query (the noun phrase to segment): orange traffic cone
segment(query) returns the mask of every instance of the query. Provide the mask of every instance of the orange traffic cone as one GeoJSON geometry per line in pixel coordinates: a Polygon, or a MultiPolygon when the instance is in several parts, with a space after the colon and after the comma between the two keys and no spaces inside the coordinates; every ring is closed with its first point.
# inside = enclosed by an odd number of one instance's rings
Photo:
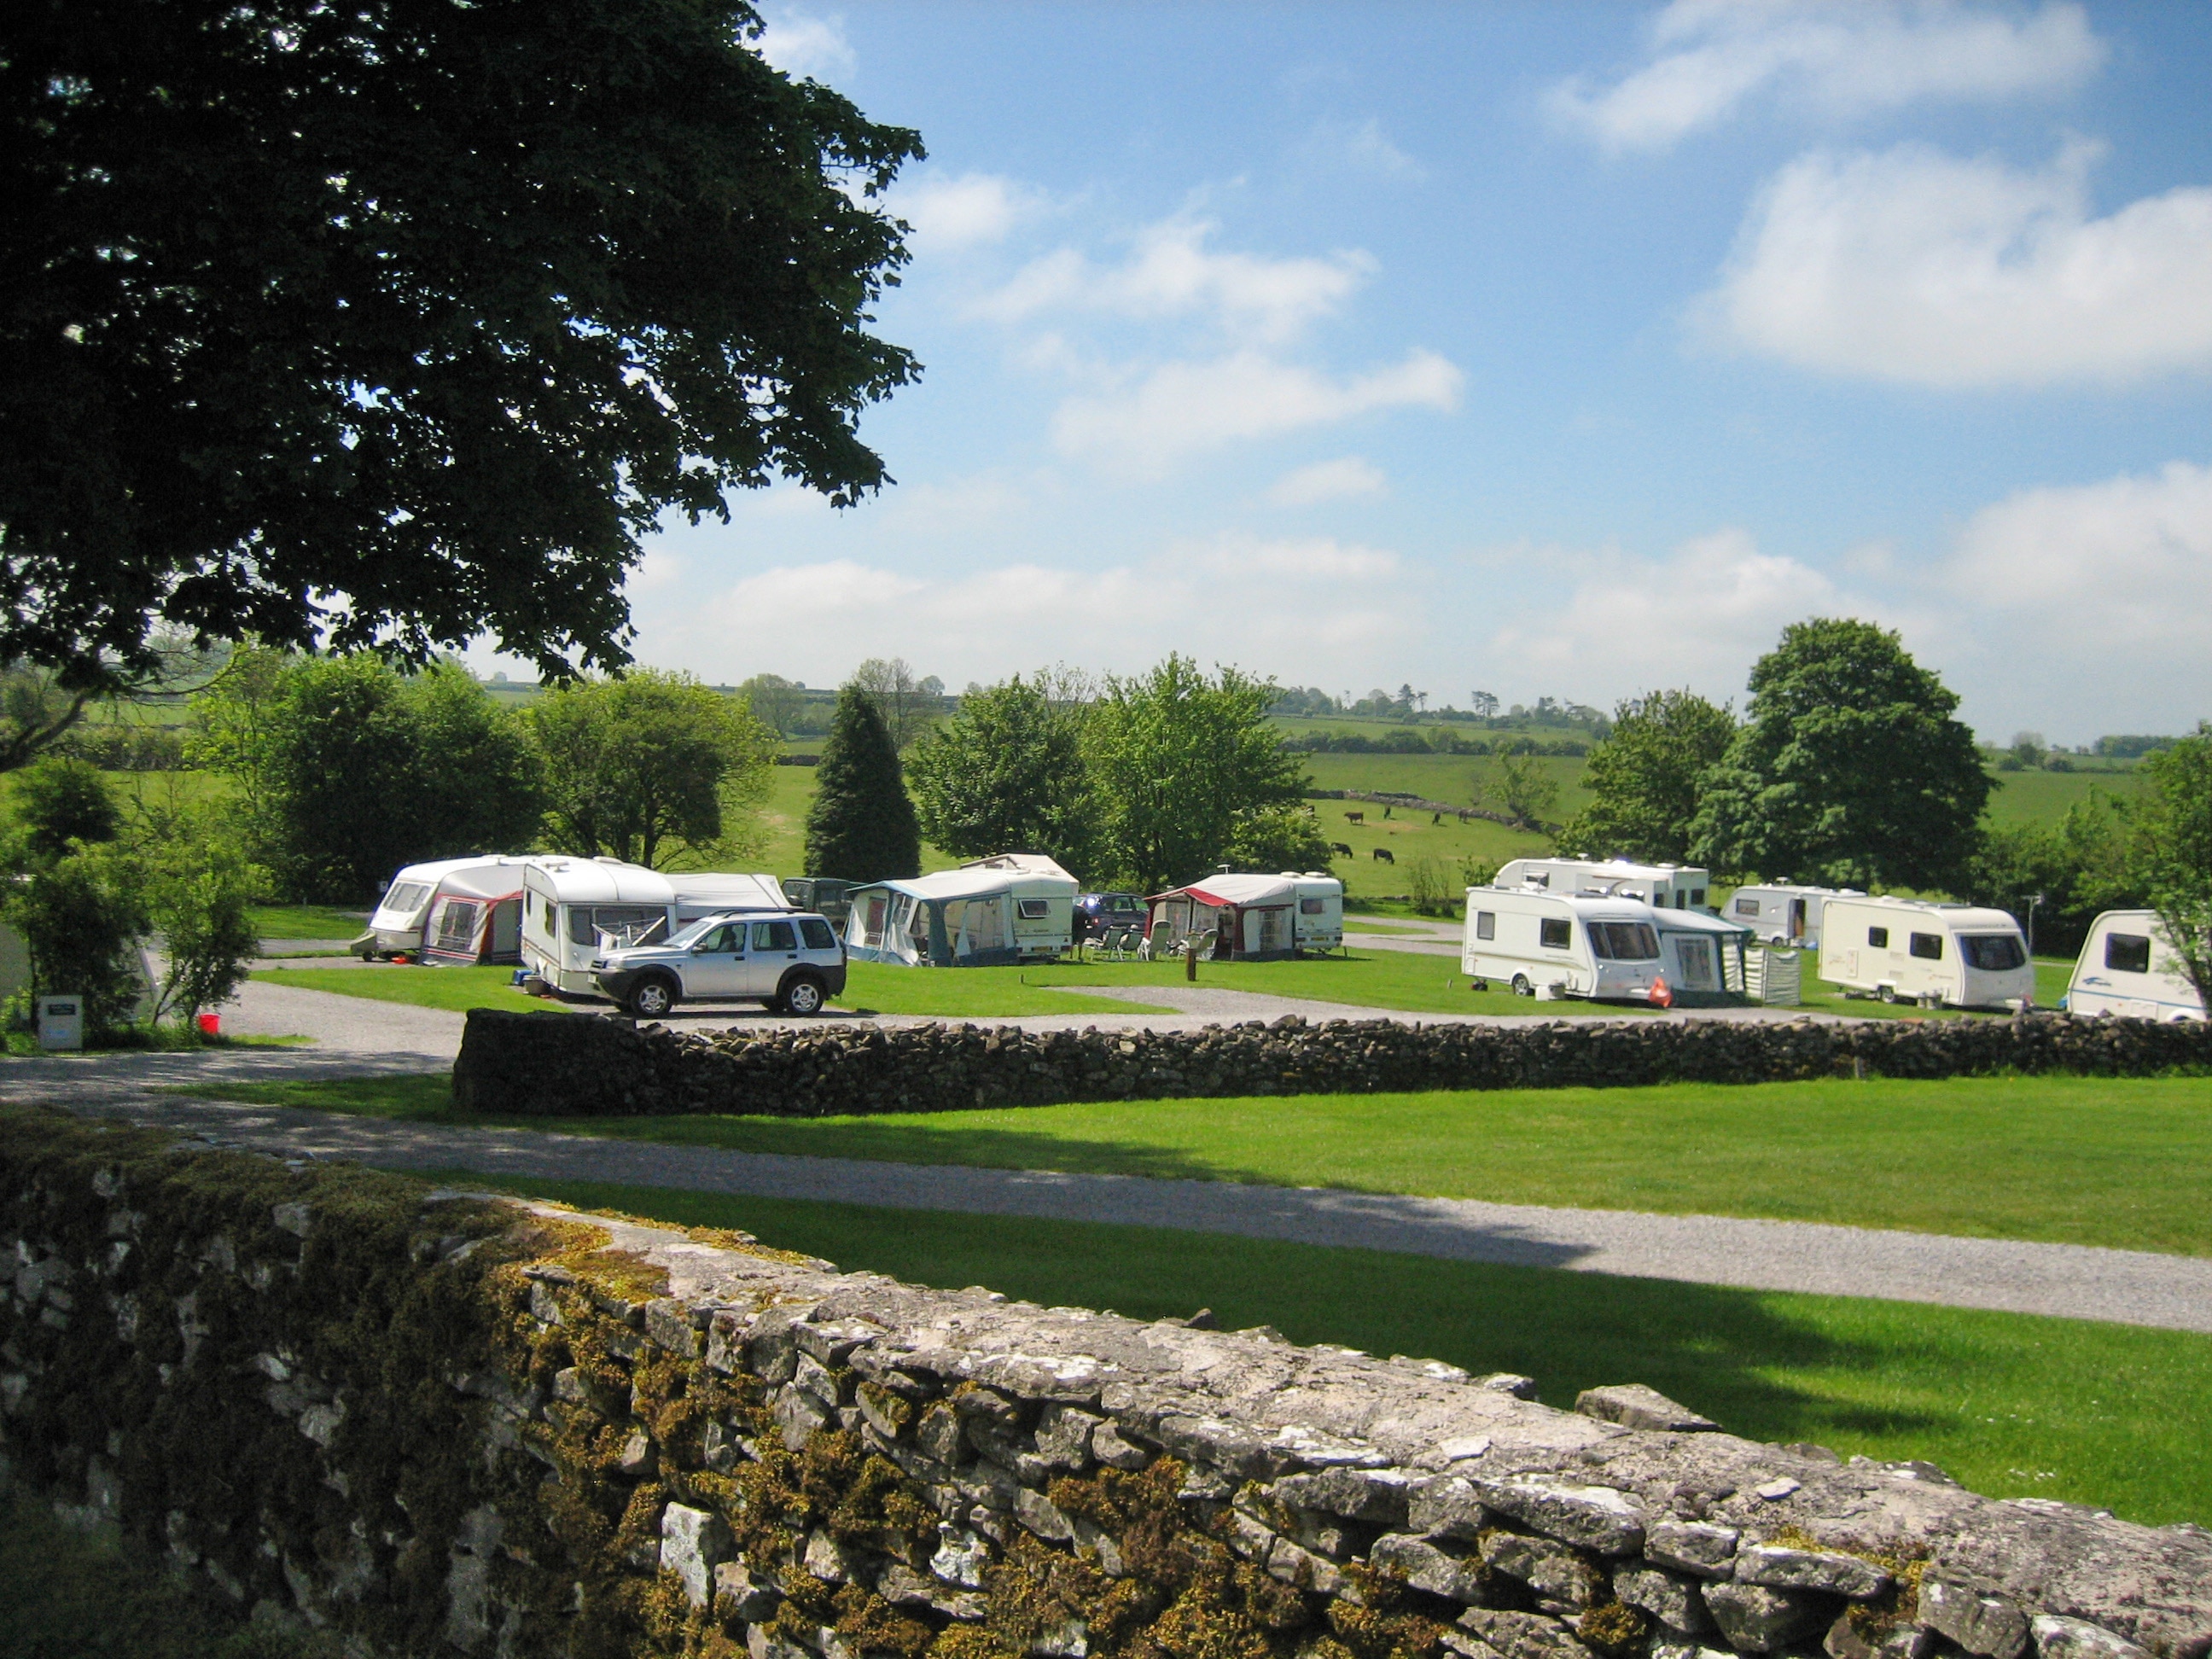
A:
{"type": "Polygon", "coordinates": [[[1647,993],[1648,1001],[1663,1008],[1671,1008],[1674,996],[1662,975],[1655,977],[1647,993]]]}

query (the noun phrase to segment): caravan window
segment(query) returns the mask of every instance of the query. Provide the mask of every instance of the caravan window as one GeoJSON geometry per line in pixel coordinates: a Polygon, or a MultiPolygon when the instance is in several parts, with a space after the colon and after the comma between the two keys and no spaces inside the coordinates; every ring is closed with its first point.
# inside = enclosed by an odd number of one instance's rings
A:
{"type": "Polygon", "coordinates": [[[1868,929],[1868,943],[1870,947],[1878,948],[1887,948],[1889,942],[1888,930],[1885,927],[1871,927],[1868,929]]]}
{"type": "Polygon", "coordinates": [[[1046,920],[1048,916],[1048,901],[1042,898],[1024,898],[1018,901],[1018,915],[1024,920],[1046,920]]]}
{"type": "Polygon", "coordinates": [[[1300,914],[1306,915],[1321,915],[1326,913],[1326,903],[1324,900],[1316,897],[1302,897],[1300,901],[1300,914]]]}
{"type": "Polygon", "coordinates": [[[625,948],[645,941],[649,932],[665,924],[666,910],[656,906],[569,906],[569,938],[573,944],[586,946],[596,945],[604,933],[611,948],[625,948]]]}
{"type": "Polygon", "coordinates": [[[2021,940],[2013,935],[2007,934],[1961,935],[1960,940],[1962,952],[1969,966],[1983,971],[1997,972],[2016,969],[2025,964],[2026,958],[2021,940]]]}
{"type": "Polygon", "coordinates": [[[1588,924],[1594,952],[1599,958],[1609,960],[1639,961],[1656,959],[1660,955],[1656,932],[1650,925],[1638,922],[1611,922],[1594,921],[1588,924]]]}
{"type": "Polygon", "coordinates": [[[1706,902],[1707,889],[1693,889],[1690,890],[1688,903],[1691,908],[1702,907],[1706,902]]]}
{"type": "Polygon", "coordinates": [[[1755,916],[1759,914],[1760,907],[1758,899],[1738,896],[1734,900],[1733,908],[1735,915],[1748,916],[1755,916]]]}
{"type": "Polygon", "coordinates": [[[1909,951],[1913,957],[1940,962],[1943,957],[1943,943],[1942,935],[1914,932],[1909,935],[1909,951]]]}
{"type": "Polygon", "coordinates": [[[1496,936],[1496,916],[1494,912],[1479,911],[1476,915],[1476,936],[1479,940],[1493,941],[1496,936]]]}
{"type": "Polygon", "coordinates": [[[2106,941],[2105,966],[2110,970],[2135,974],[2147,974],[2149,970],[2151,941],[2148,936],[2116,933],[2108,934],[2106,941]]]}
{"type": "Polygon", "coordinates": [[[1540,938],[1541,945],[1547,948],[1564,950],[1570,949],[1571,945],[1571,924],[1568,919],[1547,917],[1540,920],[1540,938]]]}
{"type": "Polygon", "coordinates": [[[381,902],[380,908],[399,914],[411,914],[420,908],[431,891],[428,884],[408,882],[393,884],[381,902]]]}

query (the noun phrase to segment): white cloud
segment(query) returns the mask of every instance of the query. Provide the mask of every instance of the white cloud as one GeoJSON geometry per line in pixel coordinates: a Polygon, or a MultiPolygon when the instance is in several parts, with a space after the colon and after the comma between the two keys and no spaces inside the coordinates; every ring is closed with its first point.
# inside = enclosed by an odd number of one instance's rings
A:
{"type": "Polygon", "coordinates": [[[902,193],[894,204],[894,210],[914,225],[917,237],[928,247],[945,250],[1002,241],[1018,221],[1041,206],[1042,194],[1000,175],[970,173],[954,178],[932,178],[902,193]]]}
{"type": "Polygon", "coordinates": [[[1358,172],[1389,179],[1417,182],[1426,178],[1428,170],[1390,139],[1377,118],[1371,117],[1358,123],[1326,118],[1316,125],[1306,146],[1310,156],[1358,172]]]}
{"type": "Polygon", "coordinates": [[[1211,573],[1235,578],[1264,578],[1304,581],[1364,582],[1394,575],[1400,566],[1396,554],[1324,538],[1273,539],[1229,532],[1207,544],[1177,550],[1173,562],[1192,562],[1211,573]]]}
{"type": "Polygon", "coordinates": [[[1651,27],[1650,61],[1618,81],[1597,88],[1579,76],[1553,89],[1554,113],[1613,151],[1662,148],[1726,119],[1748,100],[1768,93],[1835,116],[1887,108],[1931,99],[1992,100],[2069,89],[2097,70],[2106,54],[2078,4],[2049,3],[2034,11],[1929,0],[1674,0],[1651,27]]]}
{"type": "Polygon", "coordinates": [[[1316,319],[1336,311],[1376,267],[1370,257],[1355,249],[1322,258],[1276,258],[1213,250],[1206,245],[1218,228],[1212,222],[1179,217],[1150,227],[1138,236],[1129,257],[1119,264],[1102,267],[1073,249],[1060,249],[1031,263],[978,308],[1008,323],[1025,320],[1048,312],[1093,311],[1139,319],[1204,315],[1238,337],[1274,343],[1295,336],[1316,319]]]}
{"type": "Polygon", "coordinates": [[[1246,350],[1213,360],[1165,363],[1127,384],[1069,400],[1056,412],[1053,427],[1055,443],[1064,455],[1094,457],[1142,472],[1158,471],[1179,457],[1235,441],[1265,437],[1339,422],[1380,410],[1414,406],[1448,411],[1456,406],[1464,377],[1457,368],[1432,351],[1415,349],[1399,364],[1340,379],[1246,350]]]}
{"type": "Polygon", "coordinates": [[[2137,201],[2103,218],[2090,217],[2086,177],[2094,149],[2070,143],[2046,169],[2024,173],[1992,158],[1962,160],[1912,145],[1879,154],[1808,155],[1782,170],[1748,217],[1719,287],[1699,302],[1695,317],[1710,336],[1809,369],[1938,386],[2033,386],[2069,381],[2121,382],[2177,369],[2212,367],[2212,188],[2183,187],[2137,201]]]}
{"type": "Polygon", "coordinates": [[[1332,500],[1381,493],[1387,488],[1387,480],[1382,471],[1361,456],[1348,456],[1308,465],[1282,475],[1267,492],[1267,500],[1273,505],[1293,507],[1308,506],[1332,500]]]}
{"type": "Polygon", "coordinates": [[[1837,607],[1840,598],[1826,575],[1792,558],[1760,553],[1747,532],[1731,527],[1686,541],[1664,560],[1629,555],[1615,546],[1595,551],[1524,547],[1495,562],[1565,597],[1540,609],[1537,620],[1510,623],[1493,634],[1489,660],[1528,683],[1572,686],[1571,695],[1594,703],[1686,683],[1715,699],[1740,695],[1752,662],[1773,646],[1784,624],[1837,607]]]}
{"type": "Polygon", "coordinates": [[[2027,653],[2023,662],[2076,664],[2100,684],[2149,677],[2177,710],[2212,707],[2212,468],[2176,460],[2153,475],[2119,477],[2093,484],[2025,490],[1979,510],[1966,526],[1943,576],[1952,590],[1974,605],[2005,617],[2027,653]]]}
{"type": "Polygon", "coordinates": [[[1140,672],[1172,649],[1256,671],[1358,678],[1377,661],[1394,661],[1427,627],[1419,608],[1394,602],[1395,554],[1323,541],[1275,541],[1232,535],[1168,548],[1158,559],[1073,570],[1022,562],[951,577],[917,576],[848,559],[778,567],[756,574],[689,607],[684,618],[655,627],[655,661],[677,661],[710,679],[742,678],[760,650],[763,624],[787,643],[784,670],[817,683],[835,680],[863,656],[899,654],[955,684],[1027,670],[1060,653],[1071,617],[1121,621],[1091,635],[1084,665],[1121,672],[1140,672]]]}
{"type": "Polygon", "coordinates": [[[852,74],[856,65],[855,55],[847,38],[842,16],[816,17],[787,10],[769,16],[755,46],[769,64],[793,76],[824,81],[852,74]]]}

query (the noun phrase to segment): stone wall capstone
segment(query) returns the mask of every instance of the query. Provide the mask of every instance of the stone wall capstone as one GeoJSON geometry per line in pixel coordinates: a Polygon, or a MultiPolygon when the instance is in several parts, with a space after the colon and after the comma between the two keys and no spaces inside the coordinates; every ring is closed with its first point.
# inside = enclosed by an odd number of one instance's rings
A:
{"type": "Polygon", "coordinates": [[[2176,1024],[2036,1013],[2005,1019],[1748,1022],[1576,1019],[1519,1026],[1285,1018],[1190,1030],[1030,1032],[1012,1026],[827,1024],[811,1028],[684,1032],[610,1016],[471,1010],[453,1079],[457,1103],[469,1110],[538,1115],[703,1113],[809,1116],[1161,1097],[1798,1080],[1840,1075],[1931,1079],[2003,1072],[2140,1075],[2212,1065],[2212,1023],[2176,1024]]]}
{"type": "Polygon", "coordinates": [[[1572,1413],[1528,1401],[1529,1380],[1283,1340],[920,1287],[763,1247],[745,1234],[691,1232],[514,1204],[337,1166],[295,1164],[13,1110],[0,1115],[0,1234],[17,1267],[0,1310],[0,1448],[12,1473],[85,1522],[110,1524],[240,1607],[336,1629],[366,1654],[818,1659],[1714,1659],[1768,1653],[1853,1659],[2203,1659],[2212,1649],[2212,1533],[2188,1525],[2152,1528],[2063,1502],[1978,1497],[1925,1463],[1885,1463],[1735,1437],[1645,1388],[1592,1389],[1572,1413]]]}

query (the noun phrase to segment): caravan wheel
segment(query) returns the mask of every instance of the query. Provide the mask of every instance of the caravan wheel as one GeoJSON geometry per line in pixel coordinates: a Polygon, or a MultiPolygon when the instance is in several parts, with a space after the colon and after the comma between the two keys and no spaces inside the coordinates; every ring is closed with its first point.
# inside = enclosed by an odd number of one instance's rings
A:
{"type": "Polygon", "coordinates": [[[1514,994],[1534,997],[1535,988],[1525,975],[1516,974],[1512,979],[1511,988],[1514,994]]]}
{"type": "Polygon", "coordinates": [[[1885,1004],[1894,1004],[1898,1000],[1896,988],[1893,985],[1885,984],[1878,988],[1879,999],[1885,1004]]]}

